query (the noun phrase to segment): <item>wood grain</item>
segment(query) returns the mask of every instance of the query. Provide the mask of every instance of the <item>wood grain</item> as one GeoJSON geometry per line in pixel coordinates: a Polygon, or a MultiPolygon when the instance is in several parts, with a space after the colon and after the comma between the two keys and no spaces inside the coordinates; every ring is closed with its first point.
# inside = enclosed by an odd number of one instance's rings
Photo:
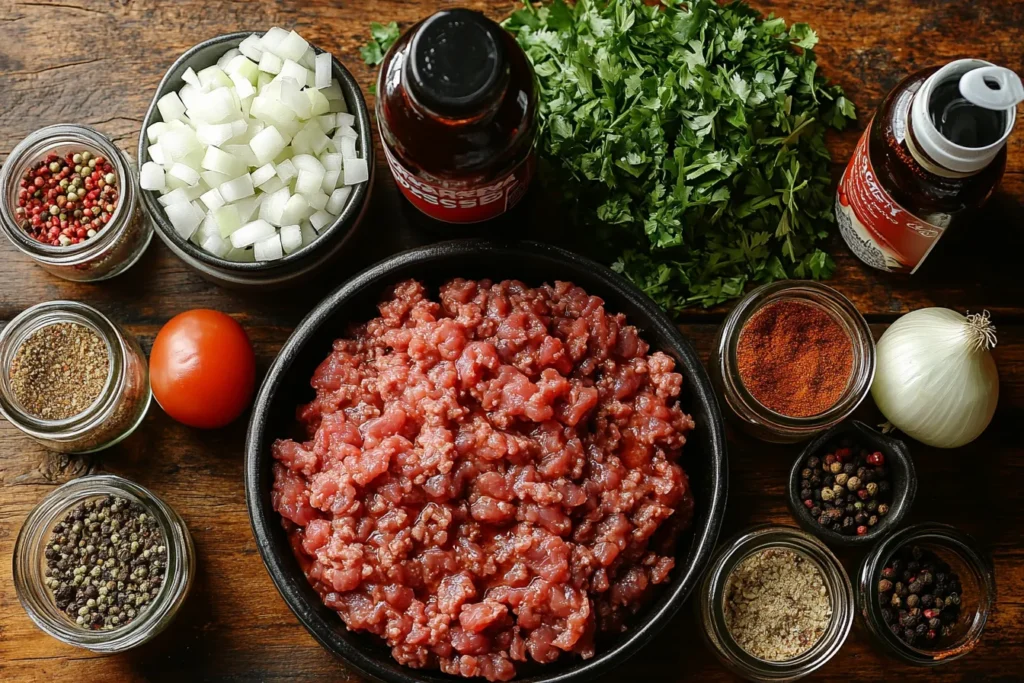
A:
{"type": "MultiPolygon", "coordinates": [[[[224,430],[203,433],[179,426],[154,407],[137,434],[104,454],[75,458],[48,454],[3,421],[0,430],[0,680],[233,680],[357,681],[317,645],[287,609],[261,565],[245,512],[242,473],[243,420],[224,430]],[[12,550],[20,524],[38,500],[59,483],[96,470],[115,472],[149,487],[179,511],[195,537],[200,567],[192,594],[175,623],[152,643],[129,653],[104,657],[62,645],[37,631],[18,604],[10,578],[12,550]]],[[[1020,534],[1024,526],[1024,439],[1024,290],[1017,261],[1024,248],[1024,134],[1010,140],[1008,172],[1001,190],[976,226],[949,236],[918,275],[896,279],[865,268],[837,240],[832,250],[839,266],[833,283],[868,315],[877,336],[899,314],[929,305],[991,310],[999,328],[1000,408],[990,429],[974,444],[950,453],[911,444],[922,482],[911,521],[948,521],[975,535],[993,554],[1000,596],[980,648],[967,658],[934,671],[913,669],[882,657],[859,626],[820,679],[1019,680],[1024,654],[1024,578],[1020,534]]],[[[65,121],[93,124],[133,153],[143,114],[163,72],[182,51],[205,38],[250,27],[292,26],[319,45],[337,54],[366,88],[375,74],[357,58],[369,21],[396,19],[404,28],[446,3],[432,0],[233,2],[229,0],[49,0],[26,2],[0,2],[0,156],[39,126],[65,121]]],[[[230,313],[245,325],[255,345],[261,375],[296,324],[315,302],[359,268],[395,250],[432,239],[408,228],[391,178],[381,172],[360,237],[338,267],[295,292],[256,295],[220,289],[198,278],[157,241],[133,271],[105,284],[75,285],[47,275],[2,243],[5,266],[0,272],[0,321],[46,299],[75,299],[97,306],[140,338],[147,350],[163,322],[184,309],[209,306],[230,313]]],[[[792,0],[781,4],[755,3],[792,21],[808,21],[819,31],[821,71],[841,84],[858,106],[859,127],[829,140],[839,170],[881,96],[911,70],[972,55],[1024,72],[1024,2],[955,0],[860,0],[848,3],[792,0]]],[[[723,536],[760,522],[793,523],[784,505],[783,481],[796,448],[770,446],[730,433],[731,487],[723,536]]],[[[699,642],[696,618],[685,611],[651,646],[605,681],[732,680],[699,642]]],[[[683,328],[705,356],[724,309],[687,311],[683,328]]],[[[501,17],[513,8],[511,3],[498,1],[458,3],[501,17]]],[[[551,219],[536,214],[536,232],[557,230],[551,219]]],[[[860,556],[847,553],[842,558],[851,571],[860,556]]],[[[872,406],[864,407],[864,419],[879,420],[872,406]]]]}

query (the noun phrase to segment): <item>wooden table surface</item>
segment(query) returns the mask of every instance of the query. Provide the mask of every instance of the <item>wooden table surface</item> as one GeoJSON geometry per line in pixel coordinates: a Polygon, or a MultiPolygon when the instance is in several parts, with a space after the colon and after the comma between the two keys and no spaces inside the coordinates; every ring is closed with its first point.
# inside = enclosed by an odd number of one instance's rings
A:
{"type": "MultiPolygon", "coordinates": [[[[242,475],[243,420],[224,430],[203,433],[175,424],[155,404],[139,431],[117,447],[93,457],[52,455],[0,420],[0,680],[275,680],[359,680],[315,643],[280,599],[259,558],[245,509],[242,475]],[[17,602],[10,571],[15,538],[29,510],[56,485],[91,472],[114,472],[151,488],[179,512],[193,533],[198,553],[198,572],[193,591],[174,624],[153,642],[123,655],[103,656],[66,646],[38,632],[17,602]]],[[[999,595],[981,644],[973,654],[936,670],[916,669],[882,657],[858,623],[843,649],[816,679],[1020,680],[1024,672],[1024,485],[1024,284],[1019,263],[1024,246],[1024,130],[1010,139],[1008,174],[982,220],[948,237],[914,278],[894,277],[861,267],[837,237],[831,250],[840,266],[831,284],[851,298],[871,322],[876,336],[899,315],[926,305],[991,311],[1001,340],[995,354],[1001,378],[1000,406],[993,424],[978,441],[957,451],[941,451],[910,442],[920,477],[919,494],[909,521],[949,522],[974,535],[993,555],[999,595]]],[[[0,157],[35,128],[61,121],[97,126],[134,154],[143,115],[163,71],[189,46],[220,33],[277,25],[289,27],[343,59],[366,89],[374,74],[357,56],[371,20],[397,20],[403,28],[446,3],[438,1],[282,0],[274,3],[219,0],[4,0],[0,5],[0,157]]],[[[378,176],[369,216],[348,258],[330,273],[297,292],[268,295],[225,291],[198,278],[156,238],[144,258],[128,274],[98,285],[75,285],[50,276],[19,255],[4,239],[0,245],[0,322],[41,301],[75,298],[98,307],[137,336],[147,351],[162,323],[183,310],[208,306],[231,314],[245,326],[255,346],[261,375],[298,321],[323,296],[363,264],[424,238],[408,229],[398,209],[399,198],[378,150],[378,176]]],[[[963,57],[983,58],[1024,73],[1024,2],[1017,0],[860,0],[854,3],[798,0],[774,4],[759,0],[755,4],[790,20],[809,22],[819,33],[822,72],[842,85],[858,107],[858,127],[829,139],[837,170],[847,158],[872,109],[888,89],[913,70],[963,57]]],[[[730,434],[730,491],[722,538],[758,522],[793,523],[784,503],[784,478],[797,449],[771,446],[730,434]]],[[[653,644],[604,681],[731,680],[700,642],[693,613],[685,609],[653,644]]],[[[705,357],[724,309],[688,312],[681,323],[705,357]]],[[[497,18],[513,8],[507,0],[464,2],[497,18]]],[[[881,421],[872,405],[863,407],[865,419],[881,421]]],[[[847,552],[841,556],[851,570],[860,554],[847,552]]]]}

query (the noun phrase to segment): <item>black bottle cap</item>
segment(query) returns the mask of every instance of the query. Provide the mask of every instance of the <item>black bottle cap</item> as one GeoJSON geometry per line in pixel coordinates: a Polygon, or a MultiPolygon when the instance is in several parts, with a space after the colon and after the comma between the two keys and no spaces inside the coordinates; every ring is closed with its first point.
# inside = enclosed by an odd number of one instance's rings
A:
{"type": "Polygon", "coordinates": [[[480,111],[500,95],[504,87],[508,68],[504,44],[499,26],[478,12],[464,9],[440,11],[425,20],[412,39],[409,58],[406,64],[408,86],[416,100],[435,114],[452,117],[467,116],[480,111]]]}

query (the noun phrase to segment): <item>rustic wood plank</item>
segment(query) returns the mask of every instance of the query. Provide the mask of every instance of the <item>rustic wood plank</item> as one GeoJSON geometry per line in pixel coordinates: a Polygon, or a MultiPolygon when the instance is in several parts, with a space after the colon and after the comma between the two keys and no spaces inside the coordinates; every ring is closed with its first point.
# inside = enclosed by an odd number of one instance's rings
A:
{"type": "MultiPolygon", "coordinates": [[[[359,680],[315,644],[279,598],[258,557],[245,511],[242,478],[243,421],[219,432],[196,432],[172,422],[155,405],[139,432],[109,452],[81,459],[48,454],[4,422],[0,423],[0,567],[10,568],[14,539],[30,508],[55,485],[89,471],[112,471],[151,487],[182,514],[196,539],[200,569],[193,593],[172,628],[144,648],[105,658],[62,645],[37,631],[18,604],[8,573],[0,576],[0,680],[359,680]]],[[[1024,520],[1020,482],[1024,461],[1019,426],[1024,420],[1024,288],[1016,261],[1024,246],[1024,134],[1010,138],[1008,172],[1002,189],[976,227],[949,236],[917,276],[902,279],[871,271],[855,260],[837,238],[832,250],[839,265],[833,283],[875,322],[876,336],[897,314],[932,305],[991,310],[1001,331],[996,356],[1002,379],[1001,405],[993,426],[974,444],[950,453],[912,444],[922,487],[910,520],[945,520],[970,532],[993,551],[1000,598],[979,650],[958,663],[929,672],[896,664],[873,651],[866,633],[858,626],[831,667],[814,678],[940,680],[1019,679],[1024,652],[1024,575],[1019,537],[1024,520]]],[[[94,125],[134,154],[142,118],[162,73],[183,50],[206,38],[232,31],[278,24],[293,27],[343,60],[366,89],[375,74],[357,58],[369,21],[396,19],[404,29],[442,4],[421,0],[372,2],[313,0],[257,3],[222,0],[45,0],[26,2],[0,2],[0,159],[26,134],[40,126],[69,120],[94,125]]],[[[245,325],[255,345],[261,375],[302,315],[327,292],[359,268],[397,249],[432,239],[407,229],[393,183],[381,172],[363,233],[337,268],[296,292],[257,295],[223,290],[201,280],[157,241],[133,272],[102,285],[74,285],[46,275],[3,242],[0,251],[6,266],[0,273],[0,322],[41,301],[67,297],[96,305],[137,335],[147,349],[161,324],[180,310],[206,306],[231,313],[245,325]]],[[[807,21],[819,31],[821,71],[842,85],[858,107],[858,126],[829,140],[838,171],[884,93],[912,70],[972,55],[1024,72],[1024,2],[869,0],[838,4],[820,0],[791,0],[782,4],[754,2],[792,21],[807,21]]],[[[724,535],[758,522],[791,523],[781,489],[795,449],[767,445],[730,433],[731,489],[724,535]]],[[[732,680],[700,643],[694,616],[684,613],[644,652],[606,681],[732,680]]],[[[686,330],[706,357],[722,309],[688,312],[686,330]]],[[[511,0],[461,2],[499,19],[514,7],[511,0]]],[[[861,410],[868,422],[879,419],[870,406],[861,410]]],[[[852,571],[857,555],[843,554],[852,571]]]]}

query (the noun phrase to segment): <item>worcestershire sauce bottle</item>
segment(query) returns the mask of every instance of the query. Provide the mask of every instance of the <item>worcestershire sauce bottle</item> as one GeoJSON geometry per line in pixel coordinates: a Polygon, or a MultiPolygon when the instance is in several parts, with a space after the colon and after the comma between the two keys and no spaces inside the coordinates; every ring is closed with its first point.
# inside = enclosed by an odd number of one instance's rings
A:
{"type": "Polygon", "coordinates": [[[1006,166],[1006,142],[1015,124],[1015,105],[1024,98],[1024,88],[1015,72],[980,60],[963,58],[940,68],[930,68],[909,76],[885,97],[858,144],[838,186],[835,208],[840,233],[855,255],[872,268],[902,273],[915,273],[946,232],[974,214],[993,193],[1006,166]]]}
{"type": "Polygon", "coordinates": [[[414,223],[437,232],[467,234],[456,228],[502,217],[523,198],[534,174],[537,101],[533,68],[512,36],[478,12],[462,9],[441,11],[415,25],[392,46],[381,67],[377,89],[376,114],[387,160],[402,195],[428,220],[416,219],[414,223]]]}

